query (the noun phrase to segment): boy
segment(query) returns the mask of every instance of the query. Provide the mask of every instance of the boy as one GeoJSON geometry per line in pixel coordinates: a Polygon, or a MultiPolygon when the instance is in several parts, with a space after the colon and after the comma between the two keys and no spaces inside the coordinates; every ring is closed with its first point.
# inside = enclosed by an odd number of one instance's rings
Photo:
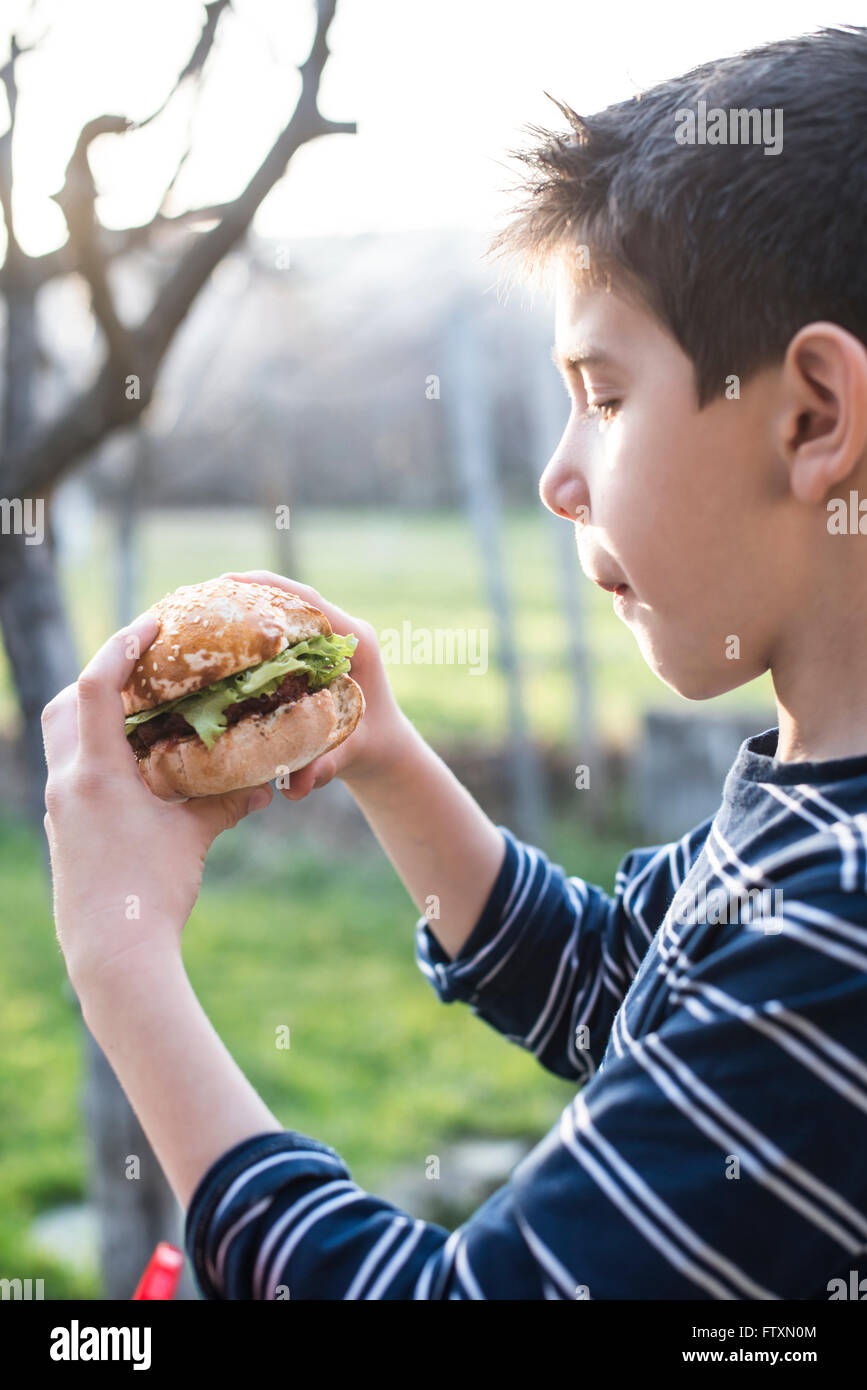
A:
{"type": "MultiPolygon", "coordinates": [[[[540,483],[543,503],[574,526],[582,570],[608,590],[656,674],[687,698],[705,699],[772,671],[780,725],[745,741],[727,778],[719,813],[674,844],[631,852],[622,863],[612,898],[493,825],[397,710],[371,628],[303,587],[260,572],[245,577],[285,585],[326,611],[336,631],[360,635],[353,672],[366,692],[368,715],[346,744],[293,777],[293,801],[337,774],[346,782],[417,905],[438,894],[441,918],[416,924],[418,964],[443,1001],[464,1000],[480,1017],[580,1089],[555,1126],[484,1206],[451,1235],[359,1189],[332,1148],[281,1126],[235,1067],[205,1018],[184,974],[179,941],[212,837],[270,797],[270,790],[172,806],[157,802],[140,783],[124,739],[120,691],[132,666],[118,634],[44,713],[57,930],[88,1025],[110,1059],[187,1214],[187,1245],[203,1296],[213,1299],[826,1299],[867,1249],[867,545],[859,528],[829,527],[831,501],[863,492],[867,467],[867,267],[863,253],[867,177],[861,156],[867,119],[867,30],[845,28],[778,43],[697,70],[583,122],[564,106],[576,138],[549,137],[528,156],[530,198],[496,247],[558,270],[556,348],[571,400],[570,420],[540,483]],[[682,139],[702,101],[704,133],[750,129],[736,113],[768,108],[785,121],[782,146],[682,139]],[[141,921],[126,922],[122,908],[131,891],[141,898],[141,921]],[[773,906],[755,914],[755,889],[773,906]]],[[[147,616],[129,629],[145,645],[155,630],[147,616]]]]}

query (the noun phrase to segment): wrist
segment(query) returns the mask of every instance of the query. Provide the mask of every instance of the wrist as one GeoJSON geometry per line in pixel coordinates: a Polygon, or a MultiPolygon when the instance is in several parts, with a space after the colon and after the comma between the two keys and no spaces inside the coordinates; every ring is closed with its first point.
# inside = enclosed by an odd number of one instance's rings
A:
{"type": "Polygon", "coordinates": [[[346,768],[340,775],[344,783],[353,794],[391,782],[404,771],[408,762],[425,746],[423,740],[409,719],[397,706],[375,753],[346,768]]]}
{"type": "Polygon", "coordinates": [[[90,952],[67,961],[67,970],[70,982],[78,998],[87,1023],[105,1011],[106,1003],[111,1011],[126,1008],[130,1001],[164,989],[168,980],[186,976],[178,932],[178,940],[145,938],[119,945],[114,949],[97,956],[90,952]]]}

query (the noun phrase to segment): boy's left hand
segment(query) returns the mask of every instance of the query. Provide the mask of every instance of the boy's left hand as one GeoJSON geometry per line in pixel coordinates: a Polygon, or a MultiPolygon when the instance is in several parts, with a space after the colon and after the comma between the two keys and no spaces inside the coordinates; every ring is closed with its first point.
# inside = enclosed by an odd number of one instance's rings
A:
{"type": "Polygon", "coordinates": [[[48,770],[45,825],[51,857],[56,928],[71,982],[79,993],[98,977],[105,981],[136,970],[146,956],[173,956],[180,960],[180,933],[198,895],[206,853],[217,835],[272,799],[270,786],[172,804],[157,799],[143,783],[126,737],[121,693],[140,653],[156,638],[158,622],[146,613],[112,636],[90,661],[77,682],[65,688],[46,707],[41,718],[48,770]]]}

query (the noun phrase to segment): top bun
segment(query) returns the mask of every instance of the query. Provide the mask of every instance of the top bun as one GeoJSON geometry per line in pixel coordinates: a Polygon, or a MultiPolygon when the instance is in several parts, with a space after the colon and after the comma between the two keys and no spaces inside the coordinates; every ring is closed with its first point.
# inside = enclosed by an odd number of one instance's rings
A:
{"type": "Polygon", "coordinates": [[[200,689],[276,655],[286,647],[319,634],[330,636],[333,630],[324,613],[297,597],[271,586],[222,578],[181,587],[148,609],[160,620],[160,629],[152,645],[143,653],[122,693],[125,716],[147,710],[200,689]]]}

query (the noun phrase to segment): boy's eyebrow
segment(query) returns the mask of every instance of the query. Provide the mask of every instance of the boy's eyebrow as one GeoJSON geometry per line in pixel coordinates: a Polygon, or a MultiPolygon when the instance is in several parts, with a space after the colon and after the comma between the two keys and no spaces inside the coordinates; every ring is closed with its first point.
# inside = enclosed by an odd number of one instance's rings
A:
{"type": "Polygon", "coordinates": [[[561,372],[565,372],[567,368],[579,369],[585,366],[612,365],[613,360],[609,354],[591,344],[584,346],[578,351],[573,352],[561,353],[556,343],[551,346],[550,354],[552,362],[561,372]]]}

